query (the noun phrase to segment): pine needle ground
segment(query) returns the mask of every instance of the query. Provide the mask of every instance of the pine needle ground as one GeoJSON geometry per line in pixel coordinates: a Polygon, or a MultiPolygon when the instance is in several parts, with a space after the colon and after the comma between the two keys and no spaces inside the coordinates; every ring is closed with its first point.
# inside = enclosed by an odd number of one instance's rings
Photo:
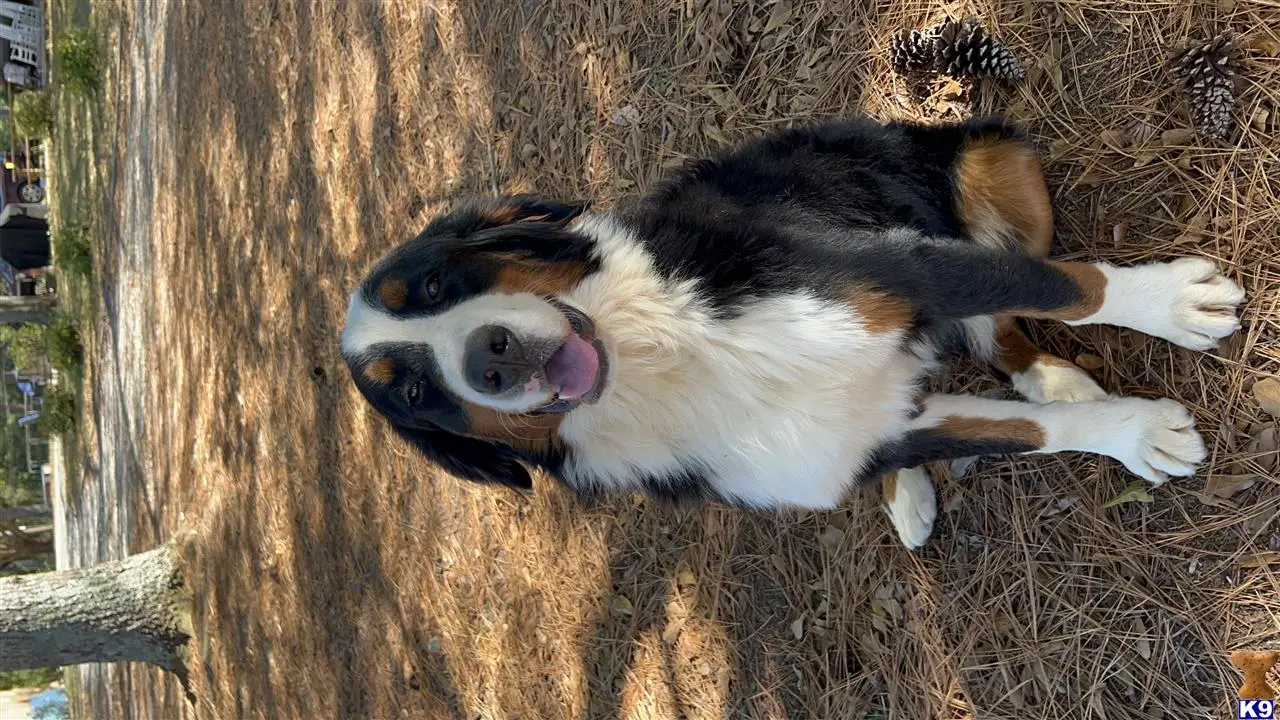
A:
{"type": "MultiPolygon", "coordinates": [[[[391,1],[248,0],[171,5],[159,80],[176,110],[153,136],[175,159],[157,180],[151,248],[155,299],[145,437],[134,549],[196,525],[204,539],[191,558],[200,627],[193,677],[206,717],[551,718],[1223,718],[1240,680],[1227,651],[1275,644],[1280,605],[1274,421],[1253,399],[1254,382],[1280,374],[1280,161],[1276,153],[1280,77],[1274,4],[1249,2],[863,3],[821,0],[391,1]],[[1001,112],[1026,125],[1044,153],[1058,211],[1059,257],[1128,263],[1185,254],[1212,257],[1248,289],[1247,328],[1214,354],[1190,354],[1129,331],[1038,325],[1044,346],[1087,365],[1111,392],[1179,398],[1193,408],[1213,454],[1202,476],[1153,491],[1153,502],[1112,502],[1131,481],[1113,462],[1080,456],[984,460],[959,480],[942,475],[939,531],[924,553],[904,552],[869,495],[837,512],[773,516],[706,507],[675,512],[628,498],[584,509],[544,482],[529,499],[442,479],[393,440],[352,390],[335,347],[348,291],[370,262],[459,195],[528,190],[607,203],[646,185],[680,159],[792,122],[864,111],[881,116],[958,120],[974,112],[1001,112]],[[971,88],[943,78],[915,88],[891,74],[886,49],[893,32],[950,16],[976,15],[1028,68],[1024,83],[971,88]],[[1163,63],[1171,48],[1227,28],[1250,40],[1236,132],[1226,144],[1198,140],[1163,63]]],[[[176,693],[146,670],[116,673],[109,701],[137,716],[176,718],[176,693]]],[[[939,383],[957,391],[986,391],[996,381],[962,363],[939,383]]]]}

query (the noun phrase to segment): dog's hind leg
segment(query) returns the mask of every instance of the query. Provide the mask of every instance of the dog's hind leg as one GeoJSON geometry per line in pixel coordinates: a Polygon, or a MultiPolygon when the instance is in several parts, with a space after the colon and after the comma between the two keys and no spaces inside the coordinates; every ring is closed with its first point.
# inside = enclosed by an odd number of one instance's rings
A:
{"type": "Polygon", "coordinates": [[[1097,453],[1117,459],[1131,472],[1159,485],[1172,476],[1190,476],[1207,454],[1189,411],[1176,401],[1112,397],[1098,401],[1040,404],[994,400],[971,396],[938,394],[926,397],[922,411],[905,435],[882,446],[864,477],[873,478],[900,468],[918,466],[931,461],[990,454],[1081,452],[1097,453]]]}
{"type": "Polygon", "coordinates": [[[991,359],[992,365],[1009,377],[1016,391],[1029,400],[1036,403],[1059,402],[1077,402],[1103,399],[1108,395],[1089,374],[1071,362],[1039,349],[1019,328],[1016,318],[1006,315],[996,316],[994,333],[995,347],[991,359]]]}
{"type": "Polygon", "coordinates": [[[931,478],[923,467],[912,467],[891,472],[881,478],[883,506],[903,545],[912,550],[922,547],[932,532],[937,513],[936,491],[931,478]]]}
{"type": "MultiPolygon", "coordinates": [[[[952,170],[956,188],[955,211],[972,240],[979,245],[1045,258],[1049,255],[1053,237],[1053,208],[1039,161],[1032,146],[1020,137],[1006,132],[971,135],[962,145],[952,170]]],[[[969,348],[977,359],[988,362],[1010,379],[1015,389],[1030,401],[1039,403],[1059,401],[1073,402],[1103,399],[1107,393],[1085,372],[1070,362],[1038,349],[1022,331],[1013,315],[998,315],[985,322],[965,322],[969,348]]]]}

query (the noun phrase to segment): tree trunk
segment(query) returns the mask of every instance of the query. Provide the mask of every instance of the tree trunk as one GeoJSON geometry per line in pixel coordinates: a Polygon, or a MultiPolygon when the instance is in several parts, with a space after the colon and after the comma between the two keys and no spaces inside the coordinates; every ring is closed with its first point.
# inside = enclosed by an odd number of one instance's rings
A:
{"type": "Polygon", "coordinates": [[[189,602],[183,591],[183,580],[177,548],[172,543],[122,560],[79,569],[0,578],[0,671],[104,662],[129,661],[147,662],[177,673],[185,681],[184,649],[191,635],[189,602]]]}
{"type": "Polygon", "coordinates": [[[47,325],[51,318],[53,308],[56,304],[56,296],[0,296],[0,324],[9,324],[30,323],[40,325],[47,325]]]}
{"type": "Polygon", "coordinates": [[[0,522],[9,521],[18,521],[33,518],[44,517],[52,515],[52,511],[49,505],[25,505],[24,506],[4,507],[0,509],[0,522]]]}

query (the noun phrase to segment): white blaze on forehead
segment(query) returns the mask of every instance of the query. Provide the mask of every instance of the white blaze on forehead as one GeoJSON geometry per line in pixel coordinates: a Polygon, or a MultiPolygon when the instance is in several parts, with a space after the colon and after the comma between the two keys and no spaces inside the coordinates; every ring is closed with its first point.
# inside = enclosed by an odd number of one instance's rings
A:
{"type": "Polygon", "coordinates": [[[463,369],[466,339],[476,330],[487,325],[498,325],[506,328],[519,338],[545,338],[562,336],[569,331],[568,323],[561,313],[541,298],[530,293],[504,294],[485,293],[468,299],[436,315],[398,316],[370,303],[360,289],[351,295],[340,347],[345,357],[360,357],[379,344],[416,345],[429,347],[439,369],[443,386],[456,397],[475,404],[506,411],[525,411],[550,401],[550,390],[541,389],[535,393],[522,392],[513,397],[495,397],[475,391],[466,381],[463,369]]]}

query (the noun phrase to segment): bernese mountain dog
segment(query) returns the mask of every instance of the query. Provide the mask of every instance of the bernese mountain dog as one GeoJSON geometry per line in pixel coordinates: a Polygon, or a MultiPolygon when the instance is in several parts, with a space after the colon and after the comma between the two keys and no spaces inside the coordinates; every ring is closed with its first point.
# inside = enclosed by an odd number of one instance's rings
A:
{"type": "Polygon", "coordinates": [[[905,545],[919,548],[930,534],[936,514],[935,489],[922,466],[929,461],[988,454],[1078,451],[1108,455],[1153,484],[1192,474],[1207,453],[1190,414],[1178,401],[1111,397],[1076,365],[1037,349],[1019,329],[1018,317],[1127,327],[1194,350],[1208,350],[1240,327],[1236,312],[1244,292],[1206,259],[1187,258],[1132,266],[1047,260],[1054,235],[1051,202],[1036,154],[1022,133],[997,117],[941,127],[846,118],[777,132],[684,168],[637,200],[597,214],[582,204],[521,195],[474,202],[433,220],[424,231],[379,260],[351,297],[340,346],[359,390],[404,440],[458,478],[530,489],[533,467],[581,494],[634,489],[669,498],[709,498],[741,506],[831,508],[861,483],[880,481],[886,510],[905,545]],[[1026,402],[922,392],[923,381],[951,351],[961,348],[1007,376],[1026,402]]]}

